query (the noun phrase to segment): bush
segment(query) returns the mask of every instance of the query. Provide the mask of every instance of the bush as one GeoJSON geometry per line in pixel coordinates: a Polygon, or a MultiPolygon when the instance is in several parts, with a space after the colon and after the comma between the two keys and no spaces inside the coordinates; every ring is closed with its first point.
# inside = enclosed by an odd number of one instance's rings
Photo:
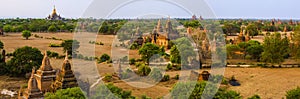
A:
{"type": "Polygon", "coordinates": [[[170,77],[169,75],[164,75],[162,81],[161,79],[162,82],[169,81],[170,77]]]}
{"type": "Polygon", "coordinates": [[[91,95],[93,96],[89,98],[94,99],[114,99],[118,98],[123,99],[135,99],[135,97],[133,96],[131,96],[131,91],[125,91],[120,88],[119,88],[115,86],[111,83],[110,83],[106,85],[102,84],[98,87],[97,88],[95,92],[95,95],[91,95]],[[108,88],[111,91],[107,91],[108,88]]]}
{"type": "Polygon", "coordinates": [[[181,66],[179,65],[174,66],[176,67],[176,70],[181,70],[181,66]]]}
{"type": "Polygon", "coordinates": [[[179,75],[177,73],[175,77],[174,78],[174,79],[179,80],[179,75]]]}
{"type": "Polygon", "coordinates": [[[59,44],[54,44],[50,43],[49,46],[50,47],[63,47],[59,44]]]}
{"type": "Polygon", "coordinates": [[[29,37],[32,36],[31,32],[27,30],[23,30],[25,31],[22,31],[22,35],[25,39],[26,38],[27,41],[29,37]]]}
{"type": "Polygon", "coordinates": [[[85,95],[84,95],[79,87],[75,87],[73,88],[63,89],[57,90],[55,93],[51,93],[49,92],[45,94],[45,99],[85,99],[85,95]]]}
{"type": "Polygon", "coordinates": [[[48,57],[59,58],[59,54],[56,52],[47,51],[47,53],[48,57]]]}
{"type": "Polygon", "coordinates": [[[99,58],[98,63],[100,63],[110,60],[110,56],[108,54],[104,54],[99,58]]]}
{"type": "Polygon", "coordinates": [[[254,95],[248,98],[246,99],[261,99],[259,95],[254,95]]]}
{"type": "Polygon", "coordinates": [[[296,87],[298,88],[287,91],[285,97],[286,95],[286,99],[300,99],[300,87],[296,87]]]}
{"type": "Polygon", "coordinates": [[[138,73],[143,76],[147,76],[151,71],[150,67],[145,65],[146,64],[142,64],[142,65],[138,67],[138,73]]]}
{"type": "Polygon", "coordinates": [[[103,78],[104,81],[108,81],[109,82],[113,80],[113,79],[112,75],[108,74],[104,76],[106,77],[103,78]]]}
{"type": "Polygon", "coordinates": [[[134,65],[136,61],[134,58],[131,58],[129,61],[130,66],[131,65],[134,65]]]}
{"type": "Polygon", "coordinates": [[[173,67],[169,62],[167,65],[167,70],[171,70],[173,67]]]}

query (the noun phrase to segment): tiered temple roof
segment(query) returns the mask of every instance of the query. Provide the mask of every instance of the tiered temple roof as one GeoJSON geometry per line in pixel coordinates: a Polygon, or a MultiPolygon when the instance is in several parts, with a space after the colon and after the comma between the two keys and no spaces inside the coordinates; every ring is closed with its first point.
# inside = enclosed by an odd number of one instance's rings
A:
{"type": "Polygon", "coordinates": [[[18,98],[25,99],[43,99],[43,95],[42,91],[38,88],[38,84],[36,79],[34,78],[35,68],[34,69],[33,67],[31,76],[28,82],[28,88],[24,91],[23,96],[21,96],[18,98]]]}
{"type": "Polygon", "coordinates": [[[63,89],[69,88],[76,87],[78,86],[77,81],[73,72],[71,68],[71,65],[68,59],[68,55],[66,51],[66,56],[60,72],[59,71],[55,82],[52,86],[56,89],[62,88],[63,89]]]}
{"type": "Polygon", "coordinates": [[[39,69],[38,69],[36,74],[34,75],[37,80],[38,84],[38,87],[41,91],[42,89],[42,92],[50,91],[51,90],[50,85],[51,87],[52,82],[54,82],[56,78],[56,72],[52,67],[50,63],[50,61],[48,57],[46,51],[43,59],[42,64],[39,69]]]}

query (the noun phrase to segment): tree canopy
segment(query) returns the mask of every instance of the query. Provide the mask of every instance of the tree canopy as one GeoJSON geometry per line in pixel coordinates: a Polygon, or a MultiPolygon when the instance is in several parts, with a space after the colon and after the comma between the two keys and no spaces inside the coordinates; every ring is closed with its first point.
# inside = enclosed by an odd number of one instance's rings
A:
{"type": "Polygon", "coordinates": [[[49,92],[45,94],[45,99],[85,99],[85,95],[84,94],[79,87],[75,87],[73,88],[61,89],[56,91],[55,93],[51,93],[49,92]]]}
{"type": "Polygon", "coordinates": [[[281,34],[279,33],[275,33],[270,36],[266,36],[264,40],[263,48],[264,52],[262,54],[262,58],[261,56],[262,61],[267,62],[272,64],[276,63],[280,63],[284,61],[284,56],[285,58],[286,53],[289,53],[289,42],[286,38],[286,36],[283,40],[281,37],[281,34]]]}
{"type": "Polygon", "coordinates": [[[4,44],[0,39],[0,49],[3,49],[4,48],[4,44]]]}
{"type": "Polygon", "coordinates": [[[300,97],[300,87],[295,88],[297,89],[293,89],[286,92],[286,99],[299,99],[300,97]]]}
{"type": "Polygon", "coordinates": [[[142,57],[142,58],[144,61],[145,62],[148,64],[149,64],[150,59],[153,55],[161,53],[160,52],[160,48],[156,45],[151,43],[147,43],[145,44],[140,48],[138,52],[139,52],[139,53],[142,57]]]}
{"type": "Polygon", "coordinates": [[[76,40],[66,40],[62,42],[61,45],[63,47],[63,51],[66,52],[67,51],[69,55],[71,55],[76,54],[77,50],[78,49],[80,45],[79,46],[80,43],[76,40]]]}
{"type": "Polygon", "coordinates": [[[27,30],[23,30],[25,31],[22,31],[22,35],[25,39],[26,38],[27,41],[29,37],[32,36],[31,32],[27,30]]]}
{"type": "Polygon", "coordinates": [[[13,53],[13,57],[7,64],[6,69],[10,75],[16,76],[25,75],[27,73],[31,72],[31,71],[33,67],[38,68],[39,68],[42,62],[43,56],[41,53],[41,51],[39,49],[26,46],[21,48],[16,49],[13,53]]]}

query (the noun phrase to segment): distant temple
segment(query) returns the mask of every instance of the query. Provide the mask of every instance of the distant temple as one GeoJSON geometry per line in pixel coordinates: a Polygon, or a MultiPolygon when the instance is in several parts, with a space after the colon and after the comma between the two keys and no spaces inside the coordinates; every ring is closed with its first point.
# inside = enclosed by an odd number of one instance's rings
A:
{"type": "Polygon", "coordinates": [[[172,24],[170,19],[169,17],[167,21],[164,29],[161,23],[161,20],[158,20],[157,26],[153,29],[152,33],[148,34],[149,35],[144,35],[142,36],[141,32],[140,32],[138,27],[137,27],[135,36],[136,38],[135,42],[139,45],[141,45],[146,42],[150,42],[159,46],[167,48],[170,46],[169,43],[170,40],[174,40],[178,38],[179,38],[179,32],[175,29],[173,29],[172,24]]]}
{"type": "Polygon", "coordinates": [[[230,41],[232,44],[238,44],[242,42],[246,42],[250,40],[251,40],[249,33],[248,32],[247,34],[245,29],[248,27],[243,25],[242,24],[240,31],[240,32],[237,38],[234,38],[234,40],[230,41]]]}
{"type": "Polygon", "coordinates": [[[42,63],[42,64],[38,70],[37,69],[37,73],[35,73],[35,69],[32,70],[32,73],[30,78],[28,82],[28,88],[24,90],[21,88],[19,91],[19,99],[42,99],[45,92],[54,92],[59,89],[65,89],[69,88],[76,87],[78,86],[77,81],[73,72],[71,69],[71,65],[68,59],[68,55],[67,54],[63,64],[62,69],[61,71],[57,71],[53,69],[50,63],[50,61],[46,53],[45,54],[42,63]]]}
{"type": "Polygon", "coordinates": [[[52,20],[62,20],[63,18],[59,15],[58,15],[55,7],[54,5],[54,10],[53,8],[52,13],[45,19],[52,20]]]}

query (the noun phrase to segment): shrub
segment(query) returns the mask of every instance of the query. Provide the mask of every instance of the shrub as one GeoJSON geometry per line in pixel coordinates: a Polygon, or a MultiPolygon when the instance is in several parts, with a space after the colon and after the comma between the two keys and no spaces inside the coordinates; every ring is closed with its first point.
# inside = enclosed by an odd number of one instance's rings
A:
{"type": "Polygon", "coordinates": [[[108,74],[104,76],[106,77],[103,78],[104,81],[108,81],[109,82],[113,80],[113,79],[112,75],[108,74]]]}
{"type": "Polygon", "coordinates": [[[173,67],[169,62],[167,65],[167,70],[171,70],[173,67]]]}
{"type": "Polygon", "coordinates": [[[176,70],[181,70],[181,66],[179,65],[174,66],[176,67],[176,70]]]}
{"type": "Polygon", "coordinates": [[[248,98],[246,99],[261,99],[259,95],[254,95],[248,98]]]}
{"type": "Polygon", "coordinates": [[[147,76],[151,71],[150,67],[145,65],[146,64],[142,64],[142,65],[138,67],[138,73],[143,76],[147,76]]]}
{"type": "Polygon", "coordinates": [[[285,97],[286,95],[286,99],[300,99],[300,87],[296,87],[298,88],[287,91],[285,97]]]}
{"type": "Polygon", "coordinates": [[[134,58],[131,58],[129,61],[130,66],[131,65],[134,65],[136,61],[134,58]]]}
{"type": "Polygon", "coordinates": [[[162,82],[169,81],[170,77],[169,75],[164,75],[162,81],[161,79],[162,82]]]}
{"type": "Polygon", "coordinates": [[[177,73],[175,77],[174,78],[174,79],[179,80],[179,75],[177,73]]]}
{"type": "Polygon", "coordinates": [[[56,91],[55,93],[51,93],[49,92],[45,94],[45,99],[76,99],[74,98],[79,99],[85,99],[85,95],[84,95],[79,87],[75,87],[73,88],[61,89],[56,91]]]}
{"type": "Polygon", "coordinates": [[[48,58],[49,57],[58,58],[59,56],[59,54],[55,52],[47,51],[48,58]]]}
{"type": "Polygon", "coordinates": [[[104,54],[99,58],[98,63],[100,63],[110,60],[110,56],[108,54],[104,54]]]}
{"type": "Polygon", "coordinates": [[[54,44],[50,43],[49,46],[50,47],[61,47],[61,45],[59,44],[54,44]]]}
{"type": "Polygon", "coordinates": [[[22,35],[25,39],[26,38],[27,41],[29,37],[32,36],[31,32],[27,30],[23,30],[25,31],[22,31],[22,35]]]}

